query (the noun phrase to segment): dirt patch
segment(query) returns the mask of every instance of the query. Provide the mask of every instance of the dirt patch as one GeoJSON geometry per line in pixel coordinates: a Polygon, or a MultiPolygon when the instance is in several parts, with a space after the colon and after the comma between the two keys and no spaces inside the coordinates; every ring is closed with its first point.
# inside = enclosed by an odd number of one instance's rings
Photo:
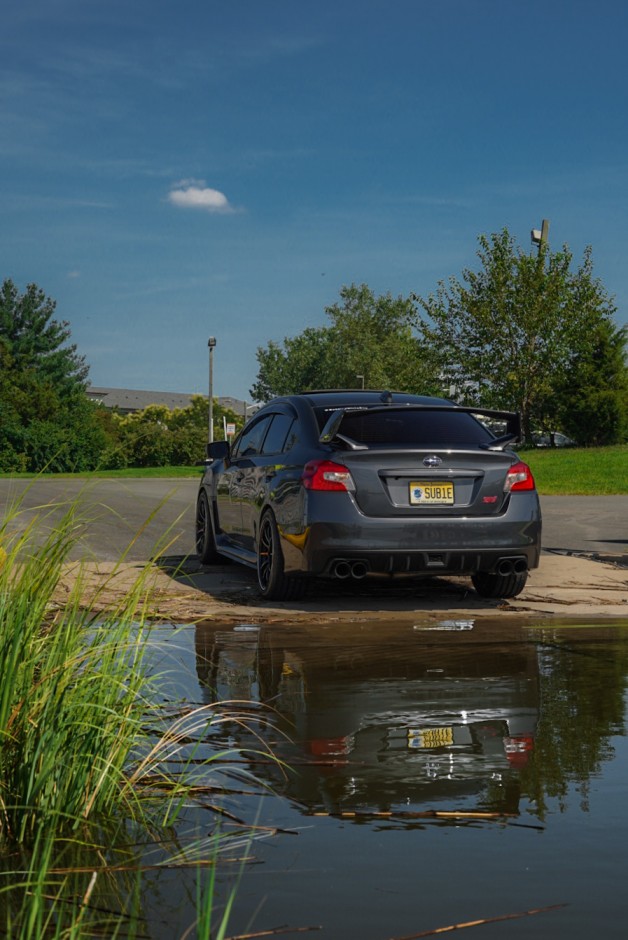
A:
{"type": "Polygon", "coordinates": [[[440,618],[444,615],[459,616],[510,615],[589,617],[628,617],[628,570],[619,563],[623,558],[601,560],[558,554],[543,554],[540,568],[531,573],[525,590],[516,598],[509,600],[480,598],[473,590],[469,579],[457,578],[404,581],[364,581],[355,586],[333,582],[318,582],[310,597],[295,603],[266,603],[257,596],[254,573],[237,565],[200,566],[195,557],[167,557],[150,564],[73,563],[66,566],[56,599],[61,604],[80,575],[83,602],[98,613],[118,604],[140,576],[144,579],[148,598],[147,615],[151,619],[176,623],[191,623],[209,620],[228,622],[318,621],[323,622],[393,619],[440,618]]]}

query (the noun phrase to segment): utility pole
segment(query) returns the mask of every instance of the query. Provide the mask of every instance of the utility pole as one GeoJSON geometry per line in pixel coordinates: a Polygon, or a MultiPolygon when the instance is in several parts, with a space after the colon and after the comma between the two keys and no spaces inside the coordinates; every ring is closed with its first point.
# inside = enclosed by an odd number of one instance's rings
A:
{"type": "Polygon", "coordinates": [[[547,244],[549,231],[549,220],[545,219],[542,222],[541,230],[535,229],[531,230],[531,238],[532,244],[538,245],[538,250],[540,255],[543,246],[547,244]]]}

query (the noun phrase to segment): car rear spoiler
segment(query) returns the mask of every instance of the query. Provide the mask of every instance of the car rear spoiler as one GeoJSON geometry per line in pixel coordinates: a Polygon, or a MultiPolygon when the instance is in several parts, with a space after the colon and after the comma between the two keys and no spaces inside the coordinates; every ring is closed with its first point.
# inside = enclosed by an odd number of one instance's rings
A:
{"type": "MultiPolygon", "coordinates": [[[[337,434],[344,418],[347,413],[354,414],[359,411],[373,413],[388,413],[392,410],[403,411],[407,410],[469,414],[476,417],[507,422],[505,434],[481,445],[484,449],[495,450],[503,449],[509,444],[521,440],[521,423],[520,414],[516,412],[445,404],[444,405],[391,403],[387,405],[358,405],[335,409],[331,414],[324,426],[319,437],[320,443],[330,443],[337,434]]],[[[361,450],[365,445],[358,445],[361,450]]]]}

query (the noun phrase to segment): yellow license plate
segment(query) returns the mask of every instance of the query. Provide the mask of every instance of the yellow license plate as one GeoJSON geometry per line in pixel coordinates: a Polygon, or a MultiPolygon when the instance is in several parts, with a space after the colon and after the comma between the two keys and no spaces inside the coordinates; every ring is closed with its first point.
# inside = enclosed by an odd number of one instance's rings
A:
{"type": "Polygon", "coordinates": [[[448,505],[454,505],[454,488],[453,483],[449,482],[436,483],[417,481],[412,481],[409,485],[409,497],[411,505],[435,504],[448,505]]]}
{"type": "Polygon", "coordinates": [[[416,730],[410,729],[408,733],[408,746],[412,748],[435,748],[451,746],[454,742],[452,727],[436,727],[426,729],[416,730]]]}

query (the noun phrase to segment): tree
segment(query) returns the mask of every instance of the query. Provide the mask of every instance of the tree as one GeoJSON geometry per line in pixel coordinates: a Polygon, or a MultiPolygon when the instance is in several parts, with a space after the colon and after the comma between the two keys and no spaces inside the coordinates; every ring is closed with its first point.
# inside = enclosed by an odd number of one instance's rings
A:
{"type": "Polygon", "coordinates": [[[107,440],[97,406],[87,398],[81,387],[59,389],[50,380],[44,380],[33,368],[17,369],[0,340],[0,472],[32,471],[82,471],[96,468],[107,440]]]}
{"type": "Polygon", "coordinates": [[[10,472],[24,470],[37,472],[44,469],[56,471],[93,469],[97,465],[106,442],[106,435],[96,407],[85,395],[85,384],[88,370],[84,360],[68,342],[70,335],[68,324],[52,319],[56,304],[32,283],[22,296],[11,280],[5,280],[0,289],[0,469],[10,472]]]}
{"type": "MultiPolygon", "coordinates": [[[[180,409],[170,409],[162,405],[150,405],[143,410],[126,415],[121,415],[114,412],[109,415],[109,445],[103,457],[103,465],[110,468],[168,466],[187,466],[199,463],[203,460],[208,436],[208,412],[207,399],[203,396],[193,396],[190,406],[180,409]]],[[[243,420],[231,410],[223,407],[217,400],[213,400],[214,439],[221,439],[223,435],[223,419],[236,425],[236,429],[242,426],[243,420]]]]}
{"type": "Polygon", "coordinates": [[[517,248],[506,228],[490,237],[480,236],[478,255],[481,265],[480,271],[463,270],[462,280],[452,277],[447,284],[440,282],[436,294],[415,299],[429,317],[419,322],[420,333],[437,355],[442,376],[460,399],[490,407],[512,408],[521,412],[524,435],[529,440],[536,425],[542,426],[558,416],[557,389],[566,390],[574,362],[590,360],[600,331],[610,327],[616,309],[600,281],[593,276],[591,249],[586,249],[582,264],[572,272],[573,256],[566,246],[560,252],[552,252],[543,244],[537,254],[531,256],[517,248]]]}
{"type": "Polygon", "coordinates": [[[425,393],[438,390],[437,374],[430,366],[428,350],[422,346],[412,327],[417,317],[413,300],[388,294],[377,297],[365,284],[342,287],[339,301],[325,309],[332,324],[317,328],[309,327],[295,337],[285,338],[282,345],[272,340],[266,347],[259,347],[257,353],[259,368],[257,380],[250,393],[255,399],[264,401],[276,395],[288,394],[310,389],[367,387],[425,393]]]}
{"type": "MultiPolygon", "coordinates": [[[[303,390],[330,387],[336,384],[330,380],[331,370],[327,367],[332,355],[333,341],[333,332],[328,328],[307,328],[295,337],[286,337],[283,342],[283,348],[272,339],[266,348],[258,347],[257,356],[259,367],[257,381],[249,392],[255,401],[266,401],[275,396],[289,394],[303,390]]],[[[355,384],[355,375],[351,384],[355,384]]]]}
{"type": "Polygon", "coordinates": [[[567,367],[564,378],[557,383],[555,402],[557,410],[558,422],[563,430],[579,444],[603,445],[622,442],[628,439],[628,372],[625,361],[627,330],[604,321],[594,331],[587,349],[577,352],[567,367]]]}
{"type": "Polygon", "coordinates": [[[29,284],[22,295],[13,282],[8,279],[3,282],[0,292],[0,337],[16,368],[22,370],[32,368],[42,380],[48,380],[56,386],[85,386],[88,372],[84,357],[78,355],[76,345],[67,343],[70,337],[69,322],[53,319],[56,303],[34,284],[29,284]]]}

